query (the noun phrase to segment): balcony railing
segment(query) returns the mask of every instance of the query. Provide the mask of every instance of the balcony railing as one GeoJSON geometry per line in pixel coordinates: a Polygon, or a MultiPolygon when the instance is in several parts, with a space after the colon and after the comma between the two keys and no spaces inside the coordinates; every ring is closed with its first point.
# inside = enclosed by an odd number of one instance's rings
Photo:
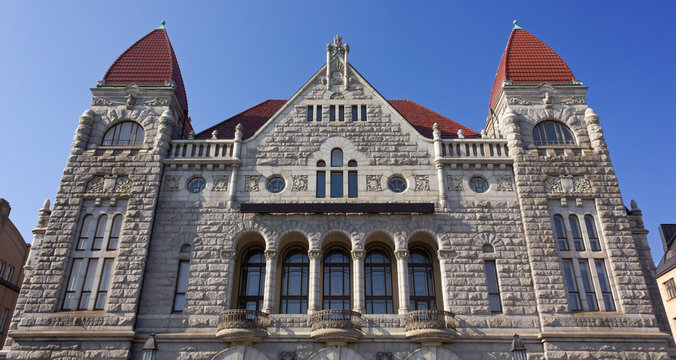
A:
{"type": "Polygon", "coordinates": [[[418,310],[410,312],[405,315],[405,319],[406,337],[414,341],[430,345],[453,341],[456,335],[456,321],[452,312],[440,310],[418,310]]]}
{"type": "Polygon", "coordinates": [[[240,309],[232,309],[224,311],[219,314],[217,337],[221,338],[225,341],[242,344],[249,344],[255,342],[260,341],[267,336],[267,329],[270,323],[268,314],[259,311],[240,309]]]}
{"type": "Polygon", "coordinates": [[[214,161],[237,160],[234,153],[234,140],[198,139],[190,139],[188,140],[172,140],[170,143],[169,155],[167,159],[170,161],[192,161],[197,162],[214,161]]]}
{"type": "Polygon", "coordinates": [[[462,138],[460,139],[445,139],[441,140],[441,155],[443,160],[447,160],[460,161],[464,160],[469,161],[477,161],[481,160],[493,162],[497,160],[500,161],[509,161],[507,141],[503,139],[472,139],[462,138]]]}
{"type": "Polygon", "coordinates": [[[353,342],[362,337],[362,319],[360,313],[348,310],[322,310],[312,313],[311,318],[312,329],[311,336],[315,340],[324,342],[330,345],[343,345],[349,342],[353,342]]]}

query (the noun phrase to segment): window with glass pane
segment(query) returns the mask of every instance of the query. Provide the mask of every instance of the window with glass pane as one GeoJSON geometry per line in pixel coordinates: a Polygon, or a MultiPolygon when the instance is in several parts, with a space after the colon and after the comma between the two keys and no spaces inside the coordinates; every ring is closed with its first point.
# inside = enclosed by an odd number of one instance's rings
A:
{"type": "Polygon", "coordinates": [[[358,106],[354,105],[353,104],[351,108],[352,110],[352,121],[358,121],[358,106]]]}
{"type": "Polygon", "coordinates": [[[307,107],[307,120],[309,121],[313,121],[313,105],[312,107],[311,105],[307,107]]]}
{"type": "Polygon", "coordinates": [[[137,146],[142,145],[144,136],[144,130],[137,122],[127,121],[116,124],[105,133],[102,145],[107,146],[137,146]]]}
{"type": "Polygon", "coordinates": [[[88,309],[89,303],[90,298],[92,290],[97,267],[98,263],[98,259],[89,259],[85,274],[83,287],[81,292],[79,301],[78,310],[84,310],[88,309]]]}
{"type": "Polygon", "coordinates": [[[590,245],[592,251],[601,251],[600,242],[597,233],[594,218],[590,215],[585,215],[585,222],[590,245]]]}
{"type": "Polygon", "coordinates": [[[243,259],[240,274],[240,283],[238,301],[238,307],[242,309],[261,311],[263,304],[265,269],[266,261],[263,250],[259,249],[255,249],[247,252],[243,259]]]}
{"type": "Polygon", "coordinates": [[[105,258],[101,272],[101,273],[97,295],[94,308],[96,310],[100,310],[104,309],[111,276],[114,259],[110,258],[105,258]]]}
{"type": "Polygon", "coordinates": [[[569,250],[567,237],[563,219],[560,215],[555,215],[553,219],[554,225],[554,229],[556,234],[557,242],[559,250],[564,251],[569,250]]]}
{"type": "Polygon", "coordinates": [[[578,219],[576,215],[569,215],[569,222],[573,239],[574,246],[576,251],[584,251],[585,249],[584,243],[578,219]]]}
{"type": "Polygon", "coordinates": [[[331,167],[342,167],[343,165],[343,154],[342,150],[337,148],[338,149],[333,149],[331,153],[331,167]]]}
{"type": "Polygon", "coordinates": [[[182,312],[185,308],[185,299],[189,276],[189,260],[180,260],[179,264],[175,292],[173,310],[175,312],[182,312]]]}
{"type": "Polygon", "coordinates": [[[486,280],[488,291],[489,301],[491,312],[496,313],[502,312],[500,294],[497,274],[496,263],[493,261],[485,261],[484,266],[486,276],[486,280]]]}
{"type": "Polygon", "coordinates": [[[366,121],[367,119],[367,110],[366,105],[362,105],[361,108],[361,121],[366,121]]]}
{"type": "Polygon", "coordinates": [[[82,280],[84,272],[83,264],[84,262],[82,258],[77,258],[72,261],[71,270],[65,294],[64,301],[62,308],[64,310],[77,310],[77,293],[78,285],[82,280]]]}
{"type": "Polygon", "coordinates": [[[0,278],[4,278],[4,272],[6,264],[4,262],[0,261],[0,278]]]}
{"type": "Polygon", "coordinates": [[[338,172],[334,171],[335,172],[331,172],[331,197],[334,198],[338,198],[343,197],[343,172],[341,171],[338,172]]]}
{"type": "Polygon", "coordinates": [[[317,105],[316,108],[316,121],[322,121],[322,107],[321,105],[317,105]]]}
{"type": "Polygon", "coordinates": [[[674,298],[676,298],[676,283],[672,277],[671,279],[670,279],[664,283],[665,288],[668,295],[668,299],[670,300],[674,298]]]}
{"type": "Polygon", "coordinates": [[[108,243],[107,250],[116,250],[118,245],[121,228],[122,222],[122,215],[116,215],[113,219],[113,224],[112,222],[111,230],[108,243]]]}
{"type": "MultiPolygon", "coordinates": [[[[599,280],[599,284],[602,294],[605,311],[614,311],[615,307],[611,287],[610,289],[609,279],[604,262],[604,260],[595,260],[596,271],[599,280]]],[[[674,291],[676,294],[676,289],[674,291]]]]}
{"type": "Polygon", "coordinates": [[[9,310],[6,308],[5,308],[0,319],[0,334],[4,332],[5,325],[9,314],[9,310]]]}
{"type": "Polygon", "coordinates": [[[350,259],[346,252],[341,249],[333,249],[328,252],[324,259],[323,266],[323,309],[327,309],[350,310],[350,259]]]}
{"type": "Polygon", "coordinates": [[[581,303],[577,286],[573,264],[571,259],[563,259],[562,261],[564,276],[569,296],[569,301],[572,311],[581,311],[582,309],[581,303]]]}
{"type": "Polygon", "coordinates": [[[533,130],[533,139],[536,146],[547,145],[574,145],[575,141],[571,131],[564,125],[558,122],[552,121],[543,121],[535,126],[533,130]]]}
{"type": "Polygon", "coordinates": [[[415,249],[410,252],[408,259],[408,276],[409,284],[410,306],[410,310],[419,310],[436,309],[436,298],[434,286],[433,269],[430,256],[423,249],[415,249]]]}
{"type": "Polygon", "coordinates": [[[14,271],[14,267],[10,266],[8,266],[8,270],[5,277],[4,278],[6,281],[12,283],[12,280],[14,271]]]}
{"type": "Polygon", "coordinates": [[[348,174],[348,197],[352,198],[356,198],[358,196],[357,191],[357,179],[358,179],[356,171],[349,171],[348,174]]]}
{"type": "Polygon", "coordinates": [[[344,114],[345,112],[343,104],[338,107],[338,120],[340,121],[344,121],[344,114]]]}
{"type": "Polygon", "coordinates": [[[369,251],[365,258],[364,265],[366,314],[389,314],[393,313],[392,278],[392,266],[390,258],[387,252],[383,249],[378,248],[369,251]]]}
{"type": "Polygon", "coordinates": [[[598,306],[592,280],[588,262],[586,259],[579,259],[578,262],[580,270],[580,273],[583,285],[587,307],[589,311],[598,311],[598,306]]]}
{"type": "Polygon", "coordinates": [[[296,248],[287,252],[283,259],[282,268],[282,278],[281,301],[280,312],[286,314],[303,314],[307,313],[308,297],[309,261],[306,250],[300,248],[296,248]]]}
{"type": "Polygon", "coordinates": [[[101,215],[98,220],[93,242],[92,245],[92,250],[100,250],[102,245],[103,240],[105,235],[105,230],[107,222],[107,215],[101,215]]]}
{"type": "Polygon", "coordinates": [[[94,223],[94,219],[92,215],[86,215],[83,219],[77,244],[76,249],[79,250],[84,250],[87,248],[90,236],[93,235],[94,230],[93,227],[94,223]]]}
{"type": "Polygon", "coordinates": [[[331,121],[335,121],[336,119],[336,117],[335,106],[331,105],[330,107],[329,105],[329,116],[330,114],[329,120],[331,121]]]}
{"type": "Polygon", "coordinates": [[[324,198],[325,196],[326,177],[326,173],[323,171],[318,171],[317,174],[317,180],[316,197],[319,198],[324,198]]]}

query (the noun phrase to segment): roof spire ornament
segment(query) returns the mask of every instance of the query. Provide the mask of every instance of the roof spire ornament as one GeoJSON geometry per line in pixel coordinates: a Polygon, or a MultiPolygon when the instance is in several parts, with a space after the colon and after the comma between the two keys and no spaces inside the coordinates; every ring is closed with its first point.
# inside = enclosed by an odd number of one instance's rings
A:
{"type": "Polygon", "coordinates": [[[518,21],[516,20],[514,20],[513,22],[514,28],[513,26],[513,30],[523,30],[523,28],[518,25],[518,21]]]}
{"type": "Polygon", "coordinates": [[[157,28],[155,29],[158,30],[165,30],[166,21],[165,23],[164,19],[161,23],[161,25],[157,28]]]}

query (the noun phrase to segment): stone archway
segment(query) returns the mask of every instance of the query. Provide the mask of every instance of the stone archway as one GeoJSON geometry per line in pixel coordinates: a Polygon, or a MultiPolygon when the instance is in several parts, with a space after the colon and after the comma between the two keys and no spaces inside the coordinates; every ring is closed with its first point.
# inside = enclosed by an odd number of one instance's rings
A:
{"type": "Polygon", "coordinates": [[[233,346],[222,351],[215,355],[211,360],[270,360],[267,356],[259,350],[255,348],[248,346],[233,346]]]}
{"type": "Polygon", "coordinates": [[[447,349],[440,347],[422,347],[424,348],[417,349],[410,353],[406,360],[463,360],[458,355],[447,349]]]}
{"type": "Polygon", "coordinates": [[[355,351],[349,348],[342,346],[332,346],[320,350],[312,355],[308,360],[365,360],[363,356],[355,351]]]}

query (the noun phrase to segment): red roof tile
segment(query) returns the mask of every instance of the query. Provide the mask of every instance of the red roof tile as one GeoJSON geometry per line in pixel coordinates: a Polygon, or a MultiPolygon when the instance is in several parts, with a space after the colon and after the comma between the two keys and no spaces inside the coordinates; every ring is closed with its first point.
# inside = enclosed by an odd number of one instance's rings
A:
{"type": "Polygon", "coordinates": [[[493,108],[501,90],[503,81],[511,80],[513,84],[540,84],[546,82],[552,84],[572,83],[575,79],[571,70],[558,54],[538,38],[523,29],[516,29],[511,32],[510,37],[499,64],[491,94],[489,107],[493,108]]]}
{"type": "Polygon", "coordinates": [[[143,85],[165,85],[165,81],[173,81],[176,85],[176,92],[185,110],[188,109],[186,93],[178,62],[166,30],[157,28],[139,40],[122,53],[107,71],[104,77],[105,85],[126,85],[130,84],[143,85]]]}
{"type": "MultiPolygon", "coordinates": [[[[432,138],[432,127],[434,123],[439,123],[443,138],[457,138],[457,133],[458,129],[463,129],[466,138],[479,138],[480,134],[446,117],[409,100],[392,100],[388,102],[419,132],[424,136],[428,138],[432,138]]],[[[199,133],[195,137],[198,139],[210,139],[214,130],[218,130],[218,139],[234,139],[235,128],[240,122],[243,126],[243,139],[246,139],[254,135],[257,130],[261,127],[286,103],[286,100],[267,100],[199,133]]]]}

